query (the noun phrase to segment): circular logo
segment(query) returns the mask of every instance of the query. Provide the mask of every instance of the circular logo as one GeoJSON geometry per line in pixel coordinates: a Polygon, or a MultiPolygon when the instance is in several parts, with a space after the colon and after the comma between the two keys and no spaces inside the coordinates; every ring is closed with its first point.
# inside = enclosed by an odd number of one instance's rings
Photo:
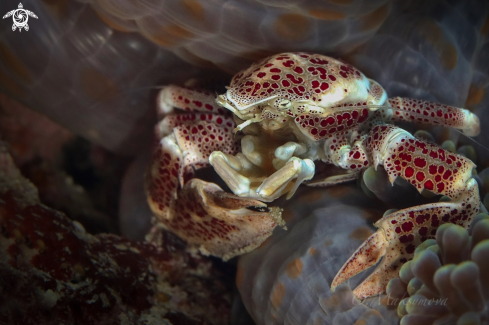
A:
{"type": "Polygon", "coordinates": [[[23,8],[23,4],[19,3],[18,8],[7,13],[7,14],[3,16],[3,19],[12,16],[13,20],[12,30],[14,31],[18,28],[19,32],[24,28],[27,32],[29,29],[29,27],[27,23],[28,21],[29,16],[30,16],[37,19],[38,17],[32,12],[23,8]]]}

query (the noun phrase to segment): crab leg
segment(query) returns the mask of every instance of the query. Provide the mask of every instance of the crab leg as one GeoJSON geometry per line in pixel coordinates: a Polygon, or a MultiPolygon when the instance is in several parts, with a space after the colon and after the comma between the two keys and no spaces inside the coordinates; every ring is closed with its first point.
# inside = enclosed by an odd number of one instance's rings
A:
{"type": "Polygon", "coordinates": [[[477,116],[468,110],[422,100],[406,98],[395,97],[388,99],[388,103],[395,111],[389,113],[389,117],[391,121],[404,121],[417,122],[426,124],[448,126],[453,128],[462,130],[465,135],[470,136],[475,136],[479,134],[480,130],[480,122],[477,116]]]}
{"type": "Polygon", "coordinates": [[[476,181],[470,177],[475,165],[466,158],[449,152],[430,143],[415,138],[407,132],[394,126],[383,125],[374,127],[365,142],[369,156],[375,167],[382,163],[392,183],[399,175],[412,183],[420,192],[425,188],[437,194],[443,194],[450,197],[453,201],[428,204],[404,209],[385,216],[374,225],[380,228],[377,232],[367,239],[338,272],[332,284],[333,289],[341,283],[372,266],[385,256],[373,273],[354,290],[356,297],[363,298],[383,293],[389,280],[397,275],[400,267],[413,256],[414,250],[420,243],[434,236],[439,225],[449,222],[467,227],[472,219],[479,211],[480,200],[476,181]]]}
{"type": "MultiPolygon", "coordinates": [[[[363,146],[363,139],[358,136],[358,130],[367,122],[369,115],[369,110],[366,108],[351,108],[345,105],[341,105],[337,107],[340,111],[321,115],[314,115],[307,113],[302,114],[295,118],[294,122],[299,130],[311,140],[316,141],[325,139],[324,148],[324,157],[320,158],[325,162],[330,163],[340,167],[347,171],[340,174],[323,176],[317,174],[312,181],[307,182],[307,186],[315,186],[322,187],[334,185],[356,179],[361,171],[368,166],[367,156],[363,146]],[[353,145],[350,141],[354,141],[353,145]]],[[[364,106],[367,104],[360,102],[349,106],[364,106]]]]}
{"type": "MultiPolygon", "coordinates": [[[[193,178],[194,170],[209,165],[209,156],[213,151],[220,150],[229,154],[235,154],[239,149],[239,138],[235,138],[232,132],[234,123],[230,118],[216,114],[194,113],[196,114],[177,114],[166,117],[157,127],[157,135],[161,138],[154,152],[151,166],[148,171],[146,188],[149,204],[158,221],[166,228],[183,238],[192,246],[199,248],[203,254],[210,254],[227,259],[255,248],[270,235],[277,224],[282,225],[279,208],[267,208],[266,204],[249,198],[240,198],[226,193],[217,185],[193,178]]],[[[184,104],[186,98],[178,99],[183,92],[175,93],[172,89],[188,91],[195,95],[197,92],[173,86],[165,88],[162,92],[174,96],[184,104]]],[[[162,97],[161,102],[176,104],[170,99],[162,97]]],[[[150,239],[158,240],[156,229],[150,239]]],[[[190,97],[187,102],[195,102],[190,97]]]]}
{"type": "Polygon", "coordinates": [[[228,112],[218,105],[215,100],[215,95],[209,92],[181,87],[173,85],[169,85],[162,88],[157,97],[157,111],[159,115],[166,115],[173,112],[175,108],[192,112],[202,112],[216,114],[225,114],[228,112]]]}

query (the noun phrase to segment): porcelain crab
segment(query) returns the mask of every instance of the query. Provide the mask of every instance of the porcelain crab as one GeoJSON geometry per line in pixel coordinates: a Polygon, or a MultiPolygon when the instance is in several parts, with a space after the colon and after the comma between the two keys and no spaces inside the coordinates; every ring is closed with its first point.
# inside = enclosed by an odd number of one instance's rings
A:
{"type": "Polygon", "coordinates": [[[424,189],[449,197],[451,201],[415,206],[386,215],[374,224],[379,229],[361,245],[339,271],[332,284],[333,289],[346,280],[382,260],[374,271],[353,291],[357,297],[363,298],[384,292],[388,281],[397,275],[400,266],[412,258],[416,246],[428,238],[433,238],[439,225],[449,222],[468,227],[471,220],[479,211],[480,202],[477,184],[471,176],[475,164],[467,158],[450,152],[430,142],[416,138],[406,131],[392,124],[398,121],[409,121],[457,128],[469,137],[479,134],[479,119],[467,110],[417,99],[389,98],[381,85],[367,77],[351,65],[324,55],[304,53],[282,53],[267,58],[234,76],[226,93],[217,97],[210,93],[174,86],[164,87],[159,96],[159,112],[165,116],[156,129],[159,140],[148,175],[148,201],[160,224],[200,248],[201,252],[222,257],[226,259],[253,249],[266,239],[276,225],[283,225],[280,209],[265,205],[285,194],[289,199],[301,183],[311,186],[328,186],[355,179],[369,166],[383,165],[392,183],[398,177],[404,178],[420,191],[424,189]],[[234,194],[225,193],[219,186],[192,177],[196,169],[211,164],[234,194]],[[315,174],[319,164],[339,166],[344,173],[326,176],[315,174]]]}

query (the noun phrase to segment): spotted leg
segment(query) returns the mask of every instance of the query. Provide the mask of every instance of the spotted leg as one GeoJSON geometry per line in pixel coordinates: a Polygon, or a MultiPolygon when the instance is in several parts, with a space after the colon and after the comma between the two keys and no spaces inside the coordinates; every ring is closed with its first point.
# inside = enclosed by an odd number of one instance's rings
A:
{"type": "Polygon", "coordinates": [[[162,88],[157,97],[157,110],[158,114],[164,116],[174,112],[175,108],[186,111],[193,112],[199,112],[225,115],[227,111],[216,103],[215,97],[212,93],[205,91],[181,87],[173,85],[169,85],[162,88]]]}
{"type": "Polygon", "coordinates": [[[389,98],[387,102],[391,109],[383,110],[386,115],[384,120],[389,121],[405,121],[436,125],[446,126],[461,130],[466,136],[475,136],[479,134],[480,130],[480,122],[477,116],[469,111],[464,109],[417,99],[396,97],[394,98],[389,98]]]}
{"type": "MultiPolygon", "coordinates": [[[[369,110],[366,108],[351,108],[343,104],[336,107],[332,108],[333,112],[321,115],[306,113],[297,116],[294,121],[297,128],[309,139],[315,141],[325,140],[324,146],[323,155],[319,155],[322,161],[339,167],[343,170],[328,168],[323,171],[319,171],[311,181],[307,182],[307,186],[319,186],[323,187],[345,182],[356,179],[362,170],[368,166],[367,157],[363,148],[363,140],[358,134],[358,130],[360,130],[367,121],[369,117],[369,110]],[[338,108],[337,112],[333,111],[338,108]]],[[[365,106],[367,103],[360,102],[348,106],[365,106]]]]}
{"type": "MultiPolygon", "coordinates": [[[[276,208],[269,208],[262,202],[247,198],[240,198],[226,193],[217,185],[193,178],[194,170],[209,165],[209,155],[217,149],[232,155],[239,150],[239,138],[235,138],[232,132],[235,124],[229,116],[220,114],[216,111],[204,113],[206,103],[212,103],[210,95],[193,90],[171,86],[163,89],[159,97],[160,112],[173,112],[175,107],[191,112],[166,116],[156,128],[156,135],[160,139],[156,146],[147,176],[146,188],[149,204],[158,221],[158,225],[168,229],[183,238],[192,246],[198,247],[202,253],[215,255],[227,259],[255,248],[269,236],[276,225],[282,223],[280,210],[276,208]]],[[[157,240],[158,235],[152,235],[152,239],[157,240]]],[[[152,233],[157,234],[156,230],[152,233]]]]}
{"type": "Polygon", "coordinates": [[[360,246],[343,266],[333,280],[332,289],[348,279],[372,266],[384,257],[376,269],[353,291],[357,297],[362,298],[383,293],[389,280],[397,275],[401,266],[412,258],[415,248],[426,239],[433,238],[439,225],[449,222],[468,227],[472,219],[479,211],[480,201],[477,183],[471,176],[474,163],[464,157],[449,152],[435,145],[415,138],[406,131],[391,125],[374,126],[365,142],[369,157],[375,167],[381,164],[387,172],[392,183],[399,176],[404,178],[414,185],[420,192],[426,188],[436,193],[448,196],[452,201],[429,204],[407,208],[385,216],[375,224],[379,229],[360,246]]]}

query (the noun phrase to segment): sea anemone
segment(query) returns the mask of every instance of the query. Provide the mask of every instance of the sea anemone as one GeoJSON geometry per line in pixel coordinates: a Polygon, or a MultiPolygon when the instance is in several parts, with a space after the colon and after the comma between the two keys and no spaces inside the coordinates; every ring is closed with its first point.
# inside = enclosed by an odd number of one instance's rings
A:
{"type": "Polygon", "coordinates": [[[445,224],[439,227],[436,234],[436,239],[429,239],[417,248],[413,259],[405,264],[400,270],[399,277],[391,280],[387,288],[388,297],[398,303],[398,314],[401,318],[401,325],[422,324],[455,324],[459,325],[478,324],[488,324],[489,317],[489,214],[479,214],[472,222],[469,231],[457,225],[451,224],[445,224]]]}

